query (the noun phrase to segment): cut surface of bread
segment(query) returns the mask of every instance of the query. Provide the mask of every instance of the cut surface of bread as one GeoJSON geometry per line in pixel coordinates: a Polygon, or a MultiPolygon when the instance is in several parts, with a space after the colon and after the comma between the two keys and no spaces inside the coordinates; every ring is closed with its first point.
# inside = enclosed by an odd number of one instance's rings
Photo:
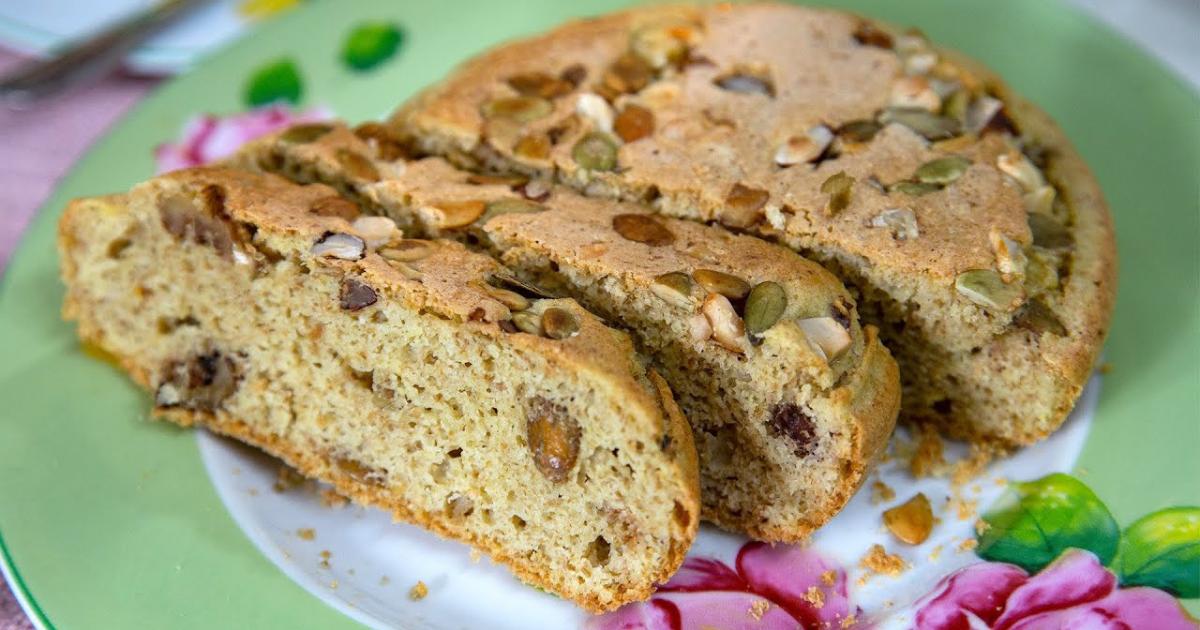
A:
{"type": "Polygon", "coordinates": [[[502,45],[464,64],[446,80],[399,107],[388,129],[412,153],[441,155],[469,169],[557,179],[589,195],[647,202],[660,214],[706,222],[776,240],[825,265],[855,291],[864,321],[875,324],[902,367],[904,418],[936,424],[955,436],[1012,446],[1032,443],[1058,428],[1083,387],[1105,336],[1115,292],[1116,258],[1112,224],[1100,191],[1081,159],[1051,120],[978,65],[935,47],[915,32],[903,32],[841,12],[770,3],[685,7],[650,7],[573,22],[545,34],[502,45]]]}
{"type": "Polygon", "coordinates": [[[532,285],[579,300],[587,309],[624,326],[671,386],[691,424],[700,457],[704,518],[760,540],[799,541],[836,514],[860,485],[891,432],[899,406],[899,382],[896,366],[871,329],[860,328],[854,302],[841,283],[823,268],[778,245],[694,222],[653,216],[641,205],[585,197],[563,187],[516,179],[482,177],[455,168],[441,158],[383,161],[367,140],[339,123],[301,143],[284,139],[288,132],[248,145],[235,161],[250,168],[270,168],[302,181],[325,180],[363,200],[364,208],[383,213],[421,235],[457,238],[491,254],[532,285]],[[359,155],[381,175],[377,181],[358,181],[337,156],[359,155]]]}
{"type": "Polygon", "coordinates": [[[64,315],[78,322],[80,338],[115,356],[137,382],[154,393],[156,414],[184,425],[198,425],[257,446],[358,502],[390,510],[395,517],[478,547],[526,581],[599,612],[646,597],[678,567],[696,533],[699,507],[696,455],[688,428],[662,378],[642,366],[627,335],[606,326],[572,300],[528,298],[495,285],[513,281],[499,264],[454,242],[402,239],[385,218],[348,222],[352,207],[327,186],[297,186],[277,177],[216,168],[181,171],[140,184],[128,194],[76,200],[60,221],[59,244],[67,296],[64,315]]]}

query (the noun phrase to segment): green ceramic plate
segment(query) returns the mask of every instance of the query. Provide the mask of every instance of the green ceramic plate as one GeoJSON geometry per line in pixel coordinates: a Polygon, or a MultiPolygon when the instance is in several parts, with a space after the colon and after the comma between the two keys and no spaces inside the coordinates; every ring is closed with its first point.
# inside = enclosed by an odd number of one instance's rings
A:
{"type": "MultiPolygon", "coordinates": [[[[229,461],[246,461],[247,471],[262,463],[221,443],[198,445],[194,434],[147,420],[148,400],[112,368],[81,353],[71,328],[58,318],[62,295],[53,248],[54,223],[68,198],[122,190],[153,173],[152,147],[178,136],[181,126],[198,112],[233,113],[245,109],[247,97],[291,96],[303,107],[321,105],[352,121],[380,116],[466,57],[506,38],[542,30],[568,17],[612,10],[619,2],[398,2],[363,1],[306,3],[156,92],[111,131],[65,179],[31,228],[0,286],[0,515],[0,549],[6,574],[35,621],[47,627],[353,627],[349,614],[366,623],[432,627],[462,617],[442,611],[503,609],[504,589],[530,589],[498,581],[485,597],[448,590],[409,617],[363,614],[351,597],[316,593],[317,578],[285,563],[288,550],[269,547],[279,536],[263,534],[273,510],[245,505],[229,461]],[[345,40],[357,27],[367,24],[397,24],[402,32],[397,52],[389,56],[390,30],[367,30],[354,41],[348,66],[345,40]]],[[[1003,463],[1037,462],[1004,476],[1028,481],[1060,468],[1075,474],[1018,487],[1016,497],[1036,520],[1038,495],[1065,496],[1081,534],[1072,543],[1094,552],[1130,585],[1150,584],[1193,596],[1200,570],[1200,520],[1195,509],[1156,514],[1132,527],[1140,517],[1169,506],[1200,506],[1200,232],[1200,99],[1131,45],[1066,7],[1041,0],[1007,2],[848,0],[831,3],[890,21],[918,26],[932,39],[980,58],[1057,118],[1096,172],[1115,214],[1121,260],[1120,294],[1105,357],[1113,369],[1100,388],[1094,414],[1084,413],[1045,451],[1003,463]],[[1132,567],[1138,556],[1156,560],[1132,567]]],[[[999,528],[1002,545],[985,539],[979,553],[1039,570],[1018,532],[999,528]]],[[[740,543],[708,532],[705,549],[728,556],[740,543]]],[[[409,583],[398,580],[377,604],[405,602],[409,583]]],[[[530,605],[563,614],[562,603],[540,595],[530,605]]],[[[1004,522],[1004,508],[994,508],[987,518],[1004,522]]],[[[465,549],[435,550],[467,557],[465,549]]],[[[397,536],[422,536],[410,527],[397,536]]],[[[403,552],[388,562],[405,563],[403,552]]]]}

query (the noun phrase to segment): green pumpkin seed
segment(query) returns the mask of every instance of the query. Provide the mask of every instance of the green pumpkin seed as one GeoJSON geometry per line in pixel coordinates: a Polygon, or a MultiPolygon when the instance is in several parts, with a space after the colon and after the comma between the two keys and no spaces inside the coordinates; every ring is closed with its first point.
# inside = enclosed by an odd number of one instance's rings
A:
{"type": "Polygon", "coordinates": [[[961,123],[966,121],[971,101],[970,92],[960,89],[948,96],[944,101],[942,111],[944,116],[957,121],[961,123]]]}
{"type": "Polygon", "coordinates": [[[617,142],[608,134],[601,132],[590,132],[578,141],[573,148],[572,153],[573,158],[582,168],[594,171],[611,171],[616,167],[618,146],[617,142]]]}
{"type": "Polygon", "coordinates": [[[1034,245],[1050,249],[1069,248],[1072,244],[1072,237],[1067,228],[1053,217],[1041,214],[1028,214],[1027,218],[1032,235],[1034,245]]]}
{"type": "Polygon", "coordinates": [[[889,187],[889,191],[899,192],[911,196],[921,196],[936,191],[941,190],[941,186],[934,184],[924,183],[905,180],[893,184],[889,187]]]}
{"type": "Polygon", "coordinates": [[[842,171],[827,178],[820,187],[821,192],[829,195],[829,199],[825,212],[830,216],[848,207],[851,200],[852,189],[855,179],[842,171]]]}
{"type": "Polygon", "coordinates": [[[775,94],[775,88],[769,78],[762,77],[747,73],[736,73],[715,79],[714,84],[726,91],[748,94],[759,94],[773,98],[775,94]]]}
{"type": "Polygon", "coordinates": [[[547,116],[552,112],[553,106],[551,102],[543,98],[532,96],[501,97],[488,102],[482,107],[481,114],[487,119],[510,119],[521,124],[525,124],[547,116]]]}
{"type": "Polygon", "coordinates": [[[1042,249],[1035,246],[1032,250],[1027,253],[1024,282],[1026,289],[1031,293],[1035,294],[1048,290],[1057,289],[1059,285],[1058,272],[1053,260],[1049,259],[1042,249]]]}
{"type": "Polygon", "coordinates": [[[918,182],[928,184],[935,184],[945,186],[951,184],[963,175],[971,164],[971,161],[960,156],[949,156],[930,161],[923,164],[914,172],[914,179],[918,182]]]}
{"type": "Polygon", "coordinates": [[[288,143],[303,144],[313,142],[332,130],[332,126],[327,124],[319,123],[311,123],[307,124],[302,124],[290,127],[279,136],[280,140],[288,143]]]}
{"type": "Polygon", "coordinates": [[[546,308],[542,315],[541,324],[543,334],[549,338],[557,340],[567,339],[579,333],[579,323],[576,317],[570,312],[564,309],[556,307],[546,308]]]}
{"type": "Polygon", "coordinates": [[[881,115],[879,120],[883,124],[897,123],[905,126],[929,140],[944,140],[959,134],[962,128],[958,121],[931,113],[927,110],[916,108],[887,108],[881,115]]]}
{"type": "Polygon", "coordinates": [[[747,296],[751,287],[745,280],[733,275],[710,269],[696,269],[692,275],[693,279],[708,292],[722,295],[733,300],[741,299],[747,296]]]}
{"type": "Polygon", "coordinates": [[[998,271],[990,269],[976,269],[966,271],[958,275],[955,282],[956,291],[971,301],[984,307],[1006,310],[1012,310],[1021,299],[1024,293],[1022,286],[1015,283],[1009,284],[1004,282],[998,271]]]}
{"type": "Polygon", "coordinates": [[[690,296],[693,284],[691,277],[683,272],[672,272],[657,276],[650,288],[652,293],[669,303],[689,309],[692,305],[690,296]]]}
{"type": "Polygon", "coordinates": [[[1014,323],[1020,327],[1039,334],[1050,333],[1059,336],[1065,336],[1067,332],[1066,328],[1050,308],[1038,299],[1029,299],[1014,318],[1014,323]]]}
{"type": "Polygon", "coordinates": [[[836,135],[844,141],[851,142],[869,142],[878,132],[882,128],[878,122],[871,120],[856,120],[845,123],[836,130],[836,135]]]}
{"type": "Polygon", "coordinates": [[[787,307],[787,300],[786,293],[782,286],[772,281],[768,281],[757,284],[750,292],[746,302],[744,319],[747,331],[752,335],[760,335],[768,330],[779,321],[787,307]]]}
{"type": "Polygon", "coordinates": [[[489,202],[485,205],[485,209],[479,223],[485,223],[489,220],[500,215],[516,213],[532,213],[542,211],[546,209],[543,205],[527,200],[515,198],[506,198],[489,202]]]}

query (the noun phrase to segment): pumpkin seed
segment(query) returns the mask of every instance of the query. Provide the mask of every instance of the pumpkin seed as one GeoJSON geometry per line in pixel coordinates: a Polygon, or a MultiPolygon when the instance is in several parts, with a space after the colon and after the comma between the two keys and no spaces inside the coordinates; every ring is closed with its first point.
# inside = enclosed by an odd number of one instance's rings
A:
{"type": "Polygon", "coordinates": [[[967,90],[960,89],[949,95],[944,101],[942,109],[942,115],[949,118],[959,121],[961,123],[966,123],[971,102],[970,94],[967,90]]]}
{"type": "Polygon", "coordinates": [[[693,284],[690,276],[683,272],[670,272],[656,277],[650,289],[656,296],[671,304],[685,308],[691,308],[692,304],[690,297],[693,284]]]}
{"type": "Polygon", "coordinates": [[[486,204],[480,200],[466,200],[464,201],[446,201],[433,204],[434,208],[442,212],[442,218],[438,227],[444,229],[456,229],[471,224],[483,214],[486,204]]]}
{"type": "Polygon", "coordinates": [[[722,295],[733,300],[745,298],[750,291],[751,287],[745,280],[733,275],[710,269],[698,269],[692,272],[693,279],[708,292],[722,295]]]}
{"type": "Polygon", "coordinates": [[[1021,285],[1014,283],[1005,283],[997,271],[990,269],[972,269],[959,274],[955,281],[956,290],[962,295],[976,304],[990,308],[1005,310],[1013,310],[1023,297],[1024,292],[1021,285]]]}
{"type": "Polygon", "coordinates": [[[411,262],[425,258],[433,253],[433,247],[430,242],[416,239],[402,239],[387,244],[378,251],[379,255],[388,260],[402,262],[411,262]]]}
{"type": "Polygon", "coordinates": [[[654,69],[640,56],[631,52],[627,52],[618,57],[606,71],[602,80],[603,85],[616,94],[635,93],[644,88],[654,78],[654,69]]]}
{"type": "Polygon", "coordinates": [[[845,123],[837,129],[837,136],[845,142],[869,142],[878,132],[882,128],[878,122],[871,120],[856,120],[845,123]]]}
{"type": "Polygon", "coordinates": [[[521,295],[513,291],[485,284],[481,287],[484,292],[497,301],[503,304],[513,312],[526,310],[530,307],[530,303],[528,299],[521,295]]]}
{"type": "Polygon", "coordinates": [[[544,160],[548,158],[550,154],[552,146],[548,137],[544,134],[533,134],[524,136],[517,141],[513,149],[514,154],[521,157],[538,160],[544,160]]]}
{"type": "Polygon", "coordinates": [[[962,176],[971,165],[971,161],[960,156],[949,156],[932,160],[923,164],[916,169],[913,177],[917,182],[928,184],[949,185],[962,176]]]}
{"type": "Polygon", "coordinates": [[[770,196],[768,191],[749,187],[737,182],[732,188],[724,201],[729,209],[741,214],[753,213],[766,204],[770,196]]]}
{"type": "Polygon", "coordinates": [[[925,138],[929,140],[944,140],[959,134],[962,126],[955,120],[934,114],[927,110],[916,108],[901,108],[893,107],[884,110],[880,117],[880,122],[884,124],[897,123],[907,127],[925,138]]]}
{"type": "Polygon", "coordinates": [[[1046,256],[1040,248],[1034,247],[1027,254],[1024,282],[1027,291],[1034,294],[1058,288],[1059,284],[1058,272],[1053,260],[1046,256]]]}
{"type": "Polygon", "coordinates": [[[826,208],[826,215],[831,216],[848,207],[851,200],[852,189],[855,179],[841,171],[825,179],[820,188],[821,192],[830,195],[826,208]]]}
{"type": "Polygon", "coordinates": [[[1043,214],[1028,214],[1027,219],[1032,235],[1034,245],[1050,249],[1070,248],[1073,242],[1070,232],[1061,222],[1050,216],[1043,214]]]}
{"type": "Polygon", "coordinates": [[[493,218],[504,214],[540,212],[546,209],[543,205],[523,199],[513,198],[506,198],[488,202],[479,223],[484,223],[493,218]]]}
{"type": "Polygon", "coordinates": [[[485,103],[481,112],[485,119],[510,119],[521,124],[525,124],[539,119],[549,115],[553,109],[552,103],[544,98],[530,96],[518,96],[514,97],[501,97],[485,103]]]}
{"type": "Polygon", "coordinates": [[[752,335],[760,335],[768,330],[779,321],[787,307],[787,300],[786,293],[782,286],[775,282],[768,281],[757,284],[750,292],[746,302],[744,319],[747,331],[752,335]]]}
{"type": "Polygon", "coordinates": [[[608,134],[593,131],[587,134],[576,143],[572,150],[572,157],[582,168],[594,171],[611,171],[616,167],[618,146],[616,141],[608,134]]]}
{"type": "Polygon", "coordinates": [[[321,123],[308,123],[293,126],[284,131],[279,137],[279,140],[288,143],[303,144],[313,142],[332,130],[332,125],[321,123]]]}
{"type": "Polygon", "coordinates": [[[366,122],[354,128],[353,133],[365,142],[372,146],[378,158],[387,161],[394,161],[406,156],[406,150],[399,140],[395,137],[385,125],[377,122],[366,122]]]}
{"type": "Polygon", "coordinates": [[[1028,192],[1023,195],[1023,199],[1027,213],[1034,214],[1049,214],[1053,212],[1056,196],[1056,191],[1052,186],[1046,185],[1042,185],[1032,191],[1028,192]]]}
{"type": "Polygon", "coordinates": [[[1045,185],[1045,180],[1039,169],[1025,156],[1016,150],[1010,152],[997,157],[997,168],[1017,181],[1025,192],[1033,192],[1045,185]]]}
{"type": "Polygon", "coordinates": [[[577,318],[569,311],[556,307],[546,308],[542,315],[541,324],[544,335],[552,339],[559,340],[566,339],[578,334],[580,327],[577,318]]]}
{"type": "Polygon", "coordinates": [[[673,242],[675,238],[674,234],[655,217],[643,214],[621,214],[613,217],[612,226],[617,233],[627,239],[654,247],[667,245],[673,242]]]}
{"type": "Polygon", "coordinates": [[[578,87],[587,76],[587,69],[582,64],[576,63],[562,70],[560,74],[560,78],[569,83],[574,87],[578,87]]]}
{"type": "Polygon", "coordinates": [[[1066,328],[1051,309],[1038,299],[1029,299],[1014,318],[1014,323],[1020,327],[1039,334],[1049,333],[1059,336],[1065,336],[1067,332],[1066,328]]]}
{"type": "Polygon", "coordinates": [[[523,96],[536,97],[547,99],[552,99],[570,93],[576,86],[563,78],[556,78],[542,72],[530,72],[512,76],[507,79],[508,85],[523,96]]]}
{"type": "Polygon", "coordinates": [[[379,173],[370,160],[358,153],[345,148],[337,149],[335,156],[337,161],[352,178],[369,182],[378,182],[381,178],[379,173]]]}
{"type": "Polygon", "coordinates": [[[936,191],[941,190],[941,186],[934,184],[924,183],[905,180],[893,184],[889,187],[889,191],[894,191],[911,196],[921,196],[936,191]]]}

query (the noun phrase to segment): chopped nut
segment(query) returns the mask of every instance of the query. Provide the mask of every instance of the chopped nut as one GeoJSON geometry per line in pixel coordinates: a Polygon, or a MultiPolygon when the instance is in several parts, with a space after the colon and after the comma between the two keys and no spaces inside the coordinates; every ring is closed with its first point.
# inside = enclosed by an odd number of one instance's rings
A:
{"type": "Polygon", "coordinates": [[[839,171],[825,180],[820,187],[821,192],[829,195],[829,199],[825,207],[825,216],[833,216],[850,205],[852,190],[855,180],[843,171],[839,171]]]}
{"type": "Polygon", "coordinates": [[[351,178],[367,182],[378,182],[381,178],[378,171],[369,159],[349,149],[342,148],[337,150],[335,157],[337,161],[351,178]]]}
{"type": "Polygon", "coordinates": [[[212,412],[218,409],[224,401],[236,392],[240,378],[240,371],[237,364],[229,357],[215,350],[206,353],[193,356],[185,360],[169,362],[162,371],[155,395],[155,405],[164,408],[179,407],[204,412],[212,412]]]}
{"type": "Polygon", "coordinates": [[[821,358],[828,362],[832,362],[842,355],[851,345],[851,337],[848,331],[832,317],[818,317],[799,320],[798,325],[804,333],[811,346],[821,358]]]}
{"type": "Polygon", "coordinates": [[[491,286],[486,284],[481,287],[489,296],[503,304],[512,311],[522,311],[530,308],[530,303],[528,299],[518,293],[505,289],[491,286]]]}
{"type": "Polygon", "coordinates": [[[745,322],[746,328],[752,339],[763,334],[777,323],[782,316],[787,306],[787,297],[786,292],[780,284],[770,281],[757,284],[748,294],[745,306],[745,322]]]}
{"type": "Polygon", "coordinates": [[[710,293],[705,299],[701,308],[702,312],[707,319],[712,330],[712,338],[718,342],[721,346],[731,351],[744,354],[746,350],[745,330],[743,321],[738,316],[728,298],[718,293],[710,293]]]}
{"type": "Polygon", "coordinates": [[[775,87],[770,78],[764,73],[754,72],[748,69],[740,69],[732,73],[714,79],[714,84],[724,90],[744,94],[760,94],[771,98],[775,97],[775,87]]]}
{"type": "Polygon", "coordinates": [[[691,309],[693,305],[690,295],[693,283],[689,275],[682,272],[673,272],[657,276],[650,286],[650,291],[659,298],[669,303],[682,308],[691,309]]]}
{"type": "Polygon", "coordinates": [[[591,121],[593,129],[597,129],[607,133],[613,131],[613,119],[614,115],[611,106],[601,97],[592,93],[582,93],[577,97],[575,111],[584,120],[591,121]]]}
{"type": "Polygon", "coordinates": [[[1016,308],[1024,298],[1024,291],[1022,285],[1018,283],[1005,283],[997,271],[989,269],[975,269],[962,272],[956,277],[955,286],[957,291],[972,302],[986,307],[1008,311],[1016,308]]]}
{"type": "Polygon", "coordinates": [[[515,97],[502,97],[486,102],[480,111],[485,119],[507,119],[523,125],[547,116],[553,111],[553,104],[544,98],[529,96],[519,96],[515,97]]]}
{"type": "Polygon", "coordinates": [[[768,191],[752,188],[737,182],[732,188],[725,198],[726,210],[724,221],[735,227],[748,227],[754,223],[759,214],[760,209],[766,204],[770,197],[768,191]]]}
{"type": "Polygon", "coordinates": [[[1051,215],[1056,195],[1055,189],[1051,186],[1047,185],[1043,185],[1023,195],[1026,210],[1029,215],[1051,215]]]}
{"type": "MultiPolygon", "coordinates": [[[[551,192],[548,184],[541,180],[534,180],[521,185],[518,190],[525,198],[534,201],[543,201],[549,198],[551,192]]],[[[487,218],[490,218],[490,213],[487,218]]]]}
{"type": "Polygon", "coordinates": [[[883,519],[886,527],[898,540],[911,545],[919,545],[927,539],[932,529],[933,523],[933,517],[929,500],[923,493],[918,493],[903,504],[887,510],[883,513],[883,519]]]}
{"type": "Polygon", "coordinates": [[[399,139],[395,137],[385,125],[377,122],[368,122],[355,127],[353,131],[356,136],[366,142],[372,147],[378,158],[387,161],[393,161],[405,157],[407,152],[399,139]]]}
{"type": "Polygon", "coordinates": [[[776,437],[786,437],[791,443],[793,453],[800,458],[804,458],[812,454],[816,446],[817,438],[817,426],[807,411],[795,403],[789,402],[782,402],[772,406],[767,424],[769,434],[776,437]]]}
{"type": "Polygon", "coordinates": [[[1003,103],[998,99],[986,95],[982,95],[972,100],[965,112],[965,129],[972,133],[978,133],[989,126],[996,117],[1002,113],[1003,103]]]}
{"type": "Polygon", "coordinates": [[[890,101],[892,107],[920,109],[935,113],[940,111],[942,103],[941,99],[931,86],[929,80],[920,76],[908,76],[897,79],[893,84],[890,101]]]}
{"type": "Polygon", "coordinates": [[[1018,182],[1025,192],[1033,192],[1044,186],[1046,182],[1040,170],[1026,157],[1015,149],[997,157],[997,168],[1018,182]]]}
{"type": "Polygon", "coordinates": [[[542,336],[541,319],[539,316],[526,311],[512,313],[512,324],[520,331],[529,334],[538,336],[542,336]]]}
{"type": "Polygon", "coordinates": [[[823,125],[816,125],[808,130],[804,136],[792,136],[776,150],[774,160],[777,165],[784,167],[804,162],[811,162],[817,160],[826,150],[833,141],[834,135],[830,129],[823,125]]]}
{"type": "Polygon", "coordinates": [[[562,483],[568,479],[570,470],[574,467],[578,454],[582,431],[579,425],[569,414],[566,408],[540,396],[535,396],[528,401],[526,409],[528,443],[535,466],[544,477],[553,483],[562,483]]]}
{"type": "Polygon", "coordinates": [[[364,239],[368,247],[373,249],[388,242],[398,231],[394,221],[390,218],[379,216],[363,216],[354,220],[351,227],[364,239]]]}
{"type": "Polygon", "coordinates": [[[696,314],[688,319],[688,329],[690,337],[697,342],[703,342],[708,340],[712,336],[713,330],[706,317],[702,314],[696,314]]]}
{"type": "Polygon", "coordinates": [[[391,242],[379,250],[378,254],[389,261],[406,262],[411,262],[425,258],[433,253],[433,245],[428,241],[413,239],[404,239],[391,242]]]}
{"type": "Polygon", "coordinates": [[[1035,246],[1051,249],[1069,248],[1074,243],[1068,228],[1053,217],[1043,214],[1028,214],[1027,219],[1035,246]]]}
{"type": "Polygon", "coordinates": [[[339,293],[339,303],[342,310],[356,311],[376,303],[378,299],[376,291],[370,286],[353,277],[347,277],[342,281],[339,293]]]}
{"type": "Polygon", "coordinates": [[[613,124],[616,135],[624,142],[631,143],[653,134],[655,129],[655,120],[654,115],[649,109],[629,102],[621,111],[613,124]]]}
{"type": "Polygon", "coordinates": [[[618,57],[606,71],[602,79],[602,87],[615,95],[627,93],[635,93],[643,89],[653,79],[654,69],[640,56],[632,52],[627,52],[618,57]]]}
{"type": "Polygon", "coordinates": [[[919,237],[919,229],[915,215],[910,208],[891,208],[885,210],[871,220],[869,225],[872,227],[889,229],[896,240],[910,240],[919,237]]]}
{"type": "Polygon", "coordinates": [[[701,287],[712,293],[717,293],[733,300],[739,300],[746,297],[751,287],[746,281],[739,277],[719,271],[708,269],[698,269],[693,272],[692,277],[701,287]]]}
{"type": "Polygon", "coordinates": [[[989,235],[992,247],[996,258],[998,270],[1003,274],[1023,274],[1026,264],[1026,257],[1020,243],[994,230],[989,235]]]}
{"type": "Polygon", "coordinates": [[[904,63],[905,71],[908,75],[917,76],[927,75],[938,63],[938,58],[936,54],[931,51],[924,51],[904,57],[904,63]]]}
{"type": "Polygon", "coordinates": [[[675,235],[654,216],[642,214],[621,214],[613,217],[612,222],[613,229],[620,235],[629,240],[655,247],[668,245],[674,242],[675,235]]]}
{"type": "Polygon", "coordinates": [[[353,261],[363,258],[366,251],[366,243],[359,237],[351,234],[343,233],[326,232],[314,245],[311,252],[314,256],[334,258],[353,261]]]}
{"type": "Polygon", "coordinates": [[[438,228],[446,229],[457,229],[471,224],[484,214],[486,203],[480,200],[465,200],[463,201],[444,201],[435,203],[432,207],[441,213],[441,217],[438,228]]]}
{"type": "Polygon", "coordinates": [[[550,339],[559,340],[567,339],[578,334],[580,329],[580,324],[576,316],[566,309],[555,307],[549,307],[542,313],[541,327],[544,335],[550,339]]]}

